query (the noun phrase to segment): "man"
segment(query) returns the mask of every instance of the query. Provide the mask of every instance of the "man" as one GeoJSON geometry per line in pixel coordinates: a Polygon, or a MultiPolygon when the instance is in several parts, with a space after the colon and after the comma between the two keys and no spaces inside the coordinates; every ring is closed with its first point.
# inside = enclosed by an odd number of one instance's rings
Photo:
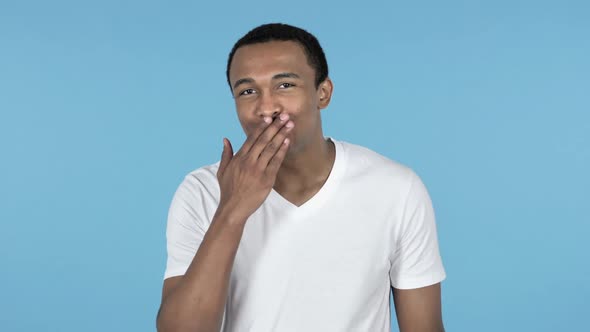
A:
{"type": "Polygon", "coordinates": [[[420,179],[411,169],[360,146],[323,136],[320,111],[329,105],[333,90],[324,53],[316,38],[304,30],[284,24],[267,24],[252,30],[237,42],[230,54],[227,66],[227,78],[235,100],[238,118],[247,136],[245,143],[235,154],[231,143],[225,138],[221,162],[200,168],[187,175],[174,195],[168,216],[167,237],[168,258],[161,305],[157,320],[159,331],[390,331],[389,293],[392,286],[399,327],[402,332],[444,331],[441,315],[440,282],[446,277],[439,253],[434,215],[430,198],[420,179]]]}

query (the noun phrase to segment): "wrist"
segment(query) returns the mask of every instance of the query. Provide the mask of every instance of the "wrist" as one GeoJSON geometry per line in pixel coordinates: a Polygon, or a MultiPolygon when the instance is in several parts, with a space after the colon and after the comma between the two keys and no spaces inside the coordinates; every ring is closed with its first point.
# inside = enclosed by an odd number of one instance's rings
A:
{"type": "Polygon", "coordinates": [[[240,227],[244,226],[249,216],[244,213],[239,211],[239,209],[228,204],[220,204],[215,214],[214,219],[218,220],[222,222],[227,225],[240,227]]]}

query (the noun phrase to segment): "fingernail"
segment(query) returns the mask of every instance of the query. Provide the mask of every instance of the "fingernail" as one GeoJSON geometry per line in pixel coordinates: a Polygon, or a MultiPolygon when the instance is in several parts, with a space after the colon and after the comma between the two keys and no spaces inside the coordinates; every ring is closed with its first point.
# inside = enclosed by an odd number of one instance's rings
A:
{"type": "Polygon", "coordinates": [[[269,117],[264,117],[264,119],[263,119],[265,123],[270,124],[272,121],[273,120],[269,117]]]}
{"type": "Polygon", "coordinates": [[[292,128],[294,125],[295,124],[291,121],[289,121],[285,126],[288,128],[292,128]]]}
{"type": "Polygon", "coordinates": [[[288,114],[284,113],[281,113],[280,116],[280,120],[284,121],[288,119],[289,115],[288,117],[288,114]]]}

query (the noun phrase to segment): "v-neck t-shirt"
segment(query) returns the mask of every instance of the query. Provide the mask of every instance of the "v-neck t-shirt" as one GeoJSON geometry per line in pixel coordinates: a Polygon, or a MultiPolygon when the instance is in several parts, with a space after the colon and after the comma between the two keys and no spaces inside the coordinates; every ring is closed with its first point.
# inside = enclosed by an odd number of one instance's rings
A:
{"type": "MultiPolygon", "coordinates": [[[[231,274],[221,331],[390,331],[390,325],[389,288],[410,289],[428,286],[444,280],[446,276],[439,250],[434,211],[426,188],[417,174],[410,168],[364,147],[328,137],[335,145],[335,160],[327,180],[316,194],[300,206],[294,205],[273,189],[264,202],[248,219],[238,248],[231,274]]],[[[219,186],[216,174],[219,166],[219,162],[189,172],[175,192],[168,214],[167,233],[168,258],[164,278],[182,275],[186,272],[211,222],[219,203],[219,186]]]]}

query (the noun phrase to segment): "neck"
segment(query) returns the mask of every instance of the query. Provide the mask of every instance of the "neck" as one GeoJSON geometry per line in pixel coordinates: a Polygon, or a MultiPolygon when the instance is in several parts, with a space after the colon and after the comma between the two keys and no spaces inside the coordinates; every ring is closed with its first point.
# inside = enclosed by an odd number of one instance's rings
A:
{"type": "Polygon", "coordinates": [[[322,185],[328,177],[332,168],[335,158],[335,148],[334,143],[324,138],[322,134],[319,137],[309,142],[304,148],[299,151],[295,151],[291,154],[288,153],[279,170],[275,184],[275,190],[280,191],[303,191],[307,189],[322,185]]]}

